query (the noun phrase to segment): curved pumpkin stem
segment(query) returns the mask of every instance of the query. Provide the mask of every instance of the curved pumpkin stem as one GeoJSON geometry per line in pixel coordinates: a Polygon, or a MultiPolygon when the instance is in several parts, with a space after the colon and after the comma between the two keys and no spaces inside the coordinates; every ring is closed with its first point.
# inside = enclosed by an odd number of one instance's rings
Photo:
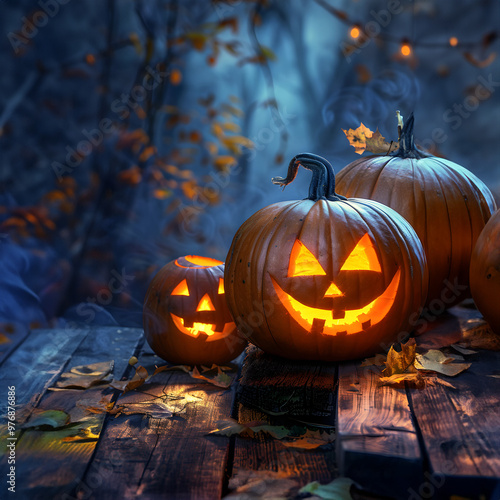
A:
{"type": "Polygon", "coordinates": [[[332,201],[345,200],[346,198],[335,193],[335,175],[333,167],[326,159],[311,153],[303,153],[296,156],[290,161],[286,178],[280,177],[271,178],[273,183],[284,188],[294,180],[297,174],[299,165],[311,171],[313,175],[309,188],[309,194],[308,199],[315,201],[322,199],[327,199],[332,201]]]}
{"type": "Polygon", "coordinates": [[[414,143],[414,137],[413,133],[414,125],[414,116],[413,111],[405,122],[401,132],[401,135],[399,143],[399,148],[391,154],[395,156],[402,158],[425,158],[429,156],[417,149],[414,143]]]}

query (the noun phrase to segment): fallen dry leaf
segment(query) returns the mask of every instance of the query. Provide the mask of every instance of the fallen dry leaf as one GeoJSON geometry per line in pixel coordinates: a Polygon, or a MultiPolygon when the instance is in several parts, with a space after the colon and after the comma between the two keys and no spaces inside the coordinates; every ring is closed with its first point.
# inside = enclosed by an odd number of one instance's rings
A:
{"type": "Polygon", "coordinates": [[[370,366],[384,366],[387,359],[387,356],[382,354],[377,354],[373,357],[372,357],[364,359],[362,363],[361,362],[361,367],[370,366]]]}
{"type": "Polygon", "coordinates": [[[377,129],[371,137],[366,137],[366,151],[376,154],[388,154],[393,151],[397,150],[399,147],[399,143],[392,141],[389,144],[377,129]]]}
{"type": "Polygon", "coordinates": [[[417,354],[414,365],[419,370],[424,370],[436,372],[448,376],[455,376],[469,368],[472,363],[453,363],[454,359],[445,355],[445,354],[438,350],[430,350],[424,354],[417,354]]]}
{"type": "Polygon", "coordinates": [[[419,389],[424,388],[426,384],[424,376],[418,372],[416,373],[404,373],[396,374],[386,377],[380,377],[379,382],[379,386],[389,385],[394,386],[399,388],[404,387],[404,382],[408,382],[411,386],[419,389]]]}
{"type": "Polygon", "coordinates": [[[465,348],[459,344],[453,344],[449,347],[451,347],[463,355],[470,355],[475,354],[478,352],[477,351],[465,348]]]}
{"type": "Polygon", "coordinates": [[[391,347],[387,355],[387,360],[385,361],[386,367],[382,372],[384,377],[389,377],[396,374],[402,374],[406,372],[414,371],[413,364],[415,359],[416,347],[416,343],[413,338],[408,340],[405,344],[400,344],[401,347],[401,351],[396,351],[393,344],[391,347]]]}
{"type": "Polygon", "coordinates": [[[204,375],[200,374],[200,373],[197,367],[194,367],[190,374],[193,378],[203,380],[218,387],[227,388],[232,384],[233,379],[228,375],[221,370],[220,367],[217,367],[217,374],[213,377],[208,377],[204,375]]]}
{"type": "Polygon", "coordinates": [[[59,380],[56,382],[55,387],[61,389],[87,389],[93,385],[102,384],[109,382],[112,370],[114,365],[114,360],[102,362],[72,367],[69,372],[62,373],[59,380]]]}
{"type": "Polygon", "coordinates": [[[44,410],[34,409],[30,419],[21,426],[23,429],[34,428],[49,428],[51,429],[64,427],[66,425],[70,422],[70,418],[69,414],[61,410],[44,410]]]}
{"type": "Polygon", "coordinates": [[[290,498],[294,498],[293,490],[297,490],[299,485],[296,480],[292,479],[284,472],[277,472],[265,470],[254,471],[256,470],[241,469],[236,471],[230,479],[228,485],[230,492],[227,496],[223,497],[226,500],[259,500],[263,498],[278,500],[284,500],[290,498]]]}
{"type": "Polygon", "coordinates": [[[351,487],[355,484],[353,480],[344,477],[340,477],[327,484],[322,485],[316,481],[309,483],[299,490],[299,493],[309,493],[324,500],[352,500],[351,491],[351,487]]]}
{"type": "Polygon", "coordinates": [[[227,436],[238,435],[249,438],[253,438],[259,433],[267,434],[280,441],[284,446],[292,448],[313,449],[326,445],[334,441],[334,433],[323,430],[315,430],[305,429],[303,433],[297,436],[291,433],[290,429],[284,426],[275,426],[260,422],[250,422],[245,424],[241,424],[233,420],[219,422],[218,428],[208,433],[211,435],[218,435],[227,436]]]}

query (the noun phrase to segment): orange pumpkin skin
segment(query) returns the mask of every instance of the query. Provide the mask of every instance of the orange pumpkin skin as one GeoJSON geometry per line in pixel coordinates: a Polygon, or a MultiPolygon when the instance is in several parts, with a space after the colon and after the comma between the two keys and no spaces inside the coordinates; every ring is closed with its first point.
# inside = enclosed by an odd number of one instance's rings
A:
{"type": "Polygon", "coordinates": [[[143,308],[143,323],[146,339],[155,353],[168,362],[189,365],[204,364],[208,365],[225,363],[232,360],[243,351],[246,341],[239,335],[226,303],[223,279],[224,273],[224,263],[211,259],[195,256],[187,256],[178,258],[164,266],[155,276],[148,287],[143,308]]]}
{"type": "Polygon", "coordinates": [[[471,293],[477,307],[491,327],[495,333],[500,334],[500,209],[491,218],[485,226],[477,241],[471,258],[470,275],[470,281],[471,293]]]}
{"type": "Polygon", "coordinates": [[[414,228],[425,249],[429,270],[429,290],[426,306],[430,306],[431,310],[450,307],[470,296],[469,281],[469,267],[472,250],[481,231],[496,207],[493,195],[483,182],[465,168],[445,159],[429,156],[415,149],[413,142],[413,116],[409,117],[403,129],[400,149],[390,155],[365,157],[352,162],[337,174],[337,191],[344,196],[372,199],[391,207],[404,217],[414,228]]]}
{"type": "MultiPolygon", "coordinates": [[[[404,332],[410,332],[426,296],[427,286],[427,269],[423,248],[411,226],[394,211],[376,202],[365,200],[343,200],[336,196],[333,189],[327,196],[314,196],[310,199],[276,203],[260,210],[246,221],[236,233],[226,260],[225,283],[228,304],[240,331],[248,340],[268,353],[292,359],[334,361],[361,358],[383,351],[404,332]]],[[[318,157],[305,153],[296,157],[290,162],[310,168],[309,159],[318,157]]]]}

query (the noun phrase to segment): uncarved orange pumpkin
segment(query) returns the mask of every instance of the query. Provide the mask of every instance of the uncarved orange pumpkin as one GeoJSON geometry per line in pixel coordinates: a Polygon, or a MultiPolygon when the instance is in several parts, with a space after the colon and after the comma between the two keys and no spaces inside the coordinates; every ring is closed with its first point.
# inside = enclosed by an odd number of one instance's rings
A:
{"type": "Polygon", "coordinates": [[[483,182],[465,168],[450,161],[425,154],[415,147],[413,137],[414,118],[412,114],[404,125],[398,150],[389,155],[364,157],[351,163],[337,174],[337,188],[339,193],[349,197],[365,198],[378,201],[392,208],[409,221],[419,237],[425,249],[429,268],[429,290],[427,304],[431,310],[443,310],[470,296],[469,283],[469,269],[471,254],[478,236],[496,207],[492,194],[483,182]]]}
{"type": "Polygon", "coordinates": [[[179,258],[167,264],[155,275],[148,288],[143,309],[143,322],[146,339],[155,353],[166,361],[183,364],[220,364],[230,361],[240,354],[247,342],[239,335],[226,303],[224,284],[224,263],[213,259],[192,255],[179,258]]]}
{"type": "Polygon", "coordinates": [[[500,210],[493,215],[484,228],[478,239],[471,258],[470,275],[470,284],[472,296],[478,309],[495,332],[500,334],[500,210]]]}
{"type": "Polygon", "coordinates": [[[301,154],[292,159],[286,179],[279,178],[274,181],[284,186],[292,181],[300,164],[313,172],[308,199],[276,203],[262,209],[248,219],[236,232],[226,260],[225,280],[228,304],[239,329],[250,341],[268,353],[293,359],[334,361],[361,358],[387,349],[400,335],[410,331],[417,319],[427,291],[427,268],[423,248],[411,226],[393,210],[377,202],[366,200],[348,200],[336,194],[333,169],[325,159],[311,154],[301,154]]]}

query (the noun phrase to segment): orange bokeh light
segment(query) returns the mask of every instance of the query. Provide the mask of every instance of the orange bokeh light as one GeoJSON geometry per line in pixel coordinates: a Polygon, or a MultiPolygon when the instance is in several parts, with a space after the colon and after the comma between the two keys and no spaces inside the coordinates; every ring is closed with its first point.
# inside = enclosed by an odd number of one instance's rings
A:
{"type": "Polygon", "coordinates": [[[410,55],[412,51],[410,45],[406,43],[404,43],[401,47],[401,49],[400,50],[402,55],[406,57],[410,55]]]}
{"type": "Polygon", "coordinates": [[[353,26],[350,31],[350,35],[353,39],[357,39],[360,36],[361,32],[358,26],[353,26]]]}
{"type": "Polygon", "coordinates": [[[458,39],[455,37],[450,37],[449,42],[450,46],[454,47],[458,45],[458,39]]]}

